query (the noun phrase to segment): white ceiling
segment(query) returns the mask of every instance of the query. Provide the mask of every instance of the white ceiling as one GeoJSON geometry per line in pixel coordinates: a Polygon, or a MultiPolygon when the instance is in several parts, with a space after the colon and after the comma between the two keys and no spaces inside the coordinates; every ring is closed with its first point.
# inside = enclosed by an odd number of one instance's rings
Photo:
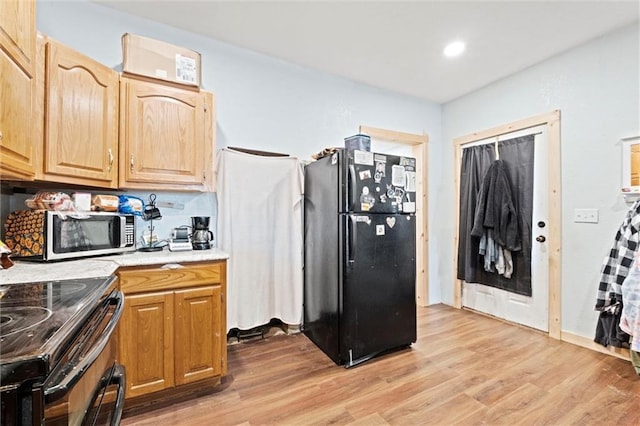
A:
{"type": "Polygon", "coordinates": [[[303,66],[341,76],[371,85],[441,103],[454,99],[596,37],[639,20],[640,2],[603,0],[595,1],[516,1],[423,1],[318,1],[300,0],[278,1],[201,1],[96,0],[106,6],[203,35],[303,66]],[[442,57],[443,45],[455,39],[464,39],[468,45],[464,56],[452,60],[442,57]]]}

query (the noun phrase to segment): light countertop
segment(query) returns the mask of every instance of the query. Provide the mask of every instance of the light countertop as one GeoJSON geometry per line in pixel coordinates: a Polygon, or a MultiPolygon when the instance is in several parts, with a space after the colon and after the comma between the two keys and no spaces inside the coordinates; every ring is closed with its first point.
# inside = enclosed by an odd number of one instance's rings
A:
{"type": "Polygon", "coordinates": [[[228,259],[229,255],[225,252],[216,248],[205,250],[180,251],[172,252],[165,248],[164,250],[156,252],[141,252],[137,251],[118,255],[95,258],[101,260],[113,262],[118,266],[135,266],[159,264],[171,263],[192,262],[221,260],[228,259]]]}
{"type": "Polygon", "coordinates": [[[156,252],[132,252],[118,255],[53,262],[29,262],[16,260],[14,266],[5,270],[0,270],[0,284],[9,284],[39,281],[48,281],[109,276],[115,273],[118,267],[152,265],[160,265],[170,263],[178,263],[223,260],[230,258],[227,253],[218,249],[183,251],[172,252],[166,249],[156,252]]]}

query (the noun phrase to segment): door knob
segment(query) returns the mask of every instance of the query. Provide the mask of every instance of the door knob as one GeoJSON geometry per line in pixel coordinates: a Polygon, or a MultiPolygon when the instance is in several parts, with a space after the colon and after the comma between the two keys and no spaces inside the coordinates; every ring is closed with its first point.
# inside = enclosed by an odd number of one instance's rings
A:
{"type": "Polygon", "coordinates": [[[541,243],[546,241],[546,238],[544,236],[540,235],[541,236],[536,237],[536,241],[540,242],[541,243]]]}
{"type": "Polygon", "coordinates": [[[538,223],[537,221],[537,226],[541,228],[544,228],[546,225],[547,224],[543,221],[539,221],[538,223]]]}

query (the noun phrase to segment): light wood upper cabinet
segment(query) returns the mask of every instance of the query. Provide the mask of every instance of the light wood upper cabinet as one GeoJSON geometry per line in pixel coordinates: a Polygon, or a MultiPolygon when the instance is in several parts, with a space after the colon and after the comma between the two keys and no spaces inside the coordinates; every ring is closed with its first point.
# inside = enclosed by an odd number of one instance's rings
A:
{"type": "Polygon", "coordinates": [[[127,383],[126,398],[132,398],[205,380],[219,381],[226,373],[227,350],[226,345],[226,306],[223,301],[226,290],[226,261],[188,263],[175,268],[163,268],[159,266],[126,267],[118,270],[120,289],[125,295],[125,311],[120,321],[118,337],[118,361],[125,366],[127,373],[127,383]]]}
{"type": "Polygon", "coordinates": [[[118,125],[119,73],[54,40],[48,39],[46,43],[45,94],[45,119],[44,162],[37,175],[39,179],[50,181],[117,189],[118,179],[118,125]]]}
{"type": "Polygon", "coordinates": [[[34,176],[36,149],[39,137],[38,128],[33,122],[37,112],[36,99],[35,58],[36,35],[35,22],[35,0],[7,1],[2,0],[0,4],[0,174],[2,178],[33,180],[34,176]]]}
{"type": "Polygon", "coordinates": [[[120,106],[120,173],[119,184],[120,188],[143,189],[197,190],[204,191],[213,190],[213,119],[214,115],[213,96],[210,92],[198,91],[149,81],[123,77],[121,81],[120,106]]]}
{"type": "Polygon", "coordinates": [[[11,58],[28,74],[33,75],[34,71],[36,38],[35,9],[36,7],[35,0],[4,0],[0,2],[0,43],[11,58]]]}

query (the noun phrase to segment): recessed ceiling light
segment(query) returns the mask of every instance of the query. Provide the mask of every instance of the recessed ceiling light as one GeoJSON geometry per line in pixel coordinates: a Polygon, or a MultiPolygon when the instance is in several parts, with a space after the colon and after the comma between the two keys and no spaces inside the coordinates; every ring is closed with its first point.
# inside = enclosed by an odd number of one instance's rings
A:
{"type": "Polygon", "coordinates": [[[449,44],[445,47],[443,52],[445,56],[450,57],[456,57],[460,55],[464,52],[466,46],[464,42],[460,41],[456,41],[449,44]]]}

